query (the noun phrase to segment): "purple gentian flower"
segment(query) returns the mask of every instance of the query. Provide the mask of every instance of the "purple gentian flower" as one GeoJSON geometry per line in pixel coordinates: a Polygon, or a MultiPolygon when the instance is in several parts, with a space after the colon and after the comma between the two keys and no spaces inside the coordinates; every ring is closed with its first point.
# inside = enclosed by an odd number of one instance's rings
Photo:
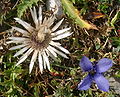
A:
{"type": "Polygon", "coordinates": [[[88,72],[88,75],[82,80],[83,81],[79,83],[78,86],[78,90],[85,90],[89,89],[93,81],[94,82],[96,83],[98,88],[103,91],[107,92],[109,89],[109,83],[107,79],[101,74],[106,71],[111,67],[112,67],[112,60],[108,59],[109,58],[104,58],[100,60],[99,60],[97,64],[94,64],[91,62],[90,61],[86,56],[83,56],[81,60],[79,66],[80,64],[80,66],[84,72],[88,72]]]}

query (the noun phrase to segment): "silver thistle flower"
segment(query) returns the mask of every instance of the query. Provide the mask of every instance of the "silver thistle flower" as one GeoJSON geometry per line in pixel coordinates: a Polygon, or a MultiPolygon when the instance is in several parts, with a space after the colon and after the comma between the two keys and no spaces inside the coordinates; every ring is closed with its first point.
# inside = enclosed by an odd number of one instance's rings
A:
{"type": "Polygon", "coordinates": [[[43,22],[42,19],[42,9],[40,5],[39,9],[38,16],[37,15],[35,7],[32,9],[34,10],[30,9],[33,20],[35,24],[35,27],[32,27],[31,25],[24,21],[19,18],[15,18],[16,22],[17,22],[23,26],[26,30],[17,27],[13,27],[13,29],[23,34],[23,36],[19,37],[9,37],[10,41],[6,42],[9,43],[16,43],[19,45],[10,48],[10,50],[21,49],[13,56],[16,57],[22,55],[19,60],[16,66],[20,64],[27,59],[28,56],[33,52],[33,53],[29,67],[29,72],[30,74],[33,68],[34,64],[34,63],[38,57],[39,64],[39,67],[42,74],[44,68],[45,70],[47,66],[48,70],[50,70],[50,63],[48,58],[49,56],[54,59],[57,57],[57,53],[58,54],[65,58],[69,58],[64,53],[69,54],[69,51],[67,49],[63,48],[59,42],[56,42],[56,40],[59,40],[71,35],[72,33],[69,32],[70,28],[65,28],[61,30],[56,31],[57,29],[61,24],[64,19],[63,19],[56,24],[52,29],[50,28],[54,22],[54,16],[52,16],[49,18],[44,18],[43,22]]]}

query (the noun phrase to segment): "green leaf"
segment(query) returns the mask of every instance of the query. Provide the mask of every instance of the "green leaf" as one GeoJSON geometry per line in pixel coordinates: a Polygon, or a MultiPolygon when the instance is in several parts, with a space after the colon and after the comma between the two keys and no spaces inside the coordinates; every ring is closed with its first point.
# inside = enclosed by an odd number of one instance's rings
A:
{"type": "Polygon", "coordinates": [[[90,24],[82,19],[80,18],[79,13],[79,12],[73,5],[69,0],[61,0],[62,2],[63,7],[67,15],[72,18],[75,22],[77,24],[82,28],[91,29],[97,29],[95,25],[90,24]]]}
{"type": "Polygon", "coordinates": [[[112,37],[111,40],[112,40],[112,44],[116,46],[120,46],[120,37],[112,37]]]}
{"type": "Polygon", "coordinates": [[[5,14],[0,14],[0,24],[2,24],[2,22],[5,18],[5,14]]]}
{"type": "Polygon", "coordinates": [[[22,16],[27,9],[32,7],[33,4],[37,4],[38,1],[41,1],[39,0],[22,0],[22,1],[17,7],[17,14],[19,18],[22,16]]]}
{"type": "Polygon", "coordinates": [[[120,16],[120,9],[116,14],[111,21],[111,26],[115,27],[114,26],[114,25],[117,20],[120,16]]]}
{"type": "Polygon", "coordinates": [[[75,4],[75,0],[71,0],[74,4],[75,4]]]}
{"type": "Polygon", "coordinates": [[[35,90],[34,95],[35,97],[39,97],[39,95],[40,91],[39,86],[35,85],[34,88],[34,92],[35,90]]]}

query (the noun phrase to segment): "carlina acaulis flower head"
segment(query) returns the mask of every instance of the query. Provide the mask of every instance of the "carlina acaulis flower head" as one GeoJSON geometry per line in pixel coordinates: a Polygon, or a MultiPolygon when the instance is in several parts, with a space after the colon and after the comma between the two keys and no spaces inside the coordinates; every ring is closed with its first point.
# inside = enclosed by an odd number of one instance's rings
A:
{"type": "Polygon", "coordinates": [[[57,30],[58,28],[62,23],[64,19],[60,20],[59,22],[54,25],[53,24],[55,19],[54,15],[48,18],[45,17],[43,20],[42,13],[42,9],[40,5],[39,10],[37,15],[36,9],[34,6],[33,9],[30,9],[33,20],[35,24],[34,28],[33,26],[32,26],[28,23],[24,21],[19,18],[14,18],[16,21],[17,22],[22,25],[25,29],[20,28],[16,27],[11,27],[15,30],[23,34],[22,35],[21,37],[8,37],[8,39],[11,40],[6,43],[16,43],[17,45],[18,46],[11,47],[10,50],[21,49],[13,56],[16,57],[22,55],[16,65],[18,65],[20,64],[27,59],[30,54],[32,54],[32,56],[29,67],[29,72],[30,74],[32,70],[34,65],[34,64],[37,59],[39,63],[39,67],[42,74],[44,68],[45,70],[47,67],[49,71],[50,69],[50,67],[49,56],[54,59],[56,59],[57,55],[58,54],[65,58],[69,58],[65,55],[70,53],[69,52],[69,51],[61,46],[62,45],[58,42],[56,41],[65,38],[68,36],[70,36],[72,33],[70,31],[71,28],[66,28],[59,30],[57,30]],[[53,26],[52,28],[50,27],[53,26]]]}

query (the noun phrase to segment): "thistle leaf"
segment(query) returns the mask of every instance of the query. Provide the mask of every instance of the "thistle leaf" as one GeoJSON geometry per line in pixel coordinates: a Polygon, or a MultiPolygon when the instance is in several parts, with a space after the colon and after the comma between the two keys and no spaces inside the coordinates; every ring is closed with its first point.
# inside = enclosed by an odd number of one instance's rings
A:
{"type": "Polygon", "coordinates": [[[22,16],[27,9],[32,7],[33,4],[37,4],[38,1],[41,1],[39,0],[22,0],[22,1],[17,7],[17,14],[19,18],[22,16]]]}
{"type": "Polygon", "coordinates": [[[67,15],[72,18],[75,22],[77,24],[82,28],[85,28],[89,30],[90,29],[97,29],[95,25],[90,24],[82,19],[81,19],[79,15],[79,11],[73,6],[72,2],[71,2],[68,0],[61,0],[62,2],[63,7],[67,15]]]}

